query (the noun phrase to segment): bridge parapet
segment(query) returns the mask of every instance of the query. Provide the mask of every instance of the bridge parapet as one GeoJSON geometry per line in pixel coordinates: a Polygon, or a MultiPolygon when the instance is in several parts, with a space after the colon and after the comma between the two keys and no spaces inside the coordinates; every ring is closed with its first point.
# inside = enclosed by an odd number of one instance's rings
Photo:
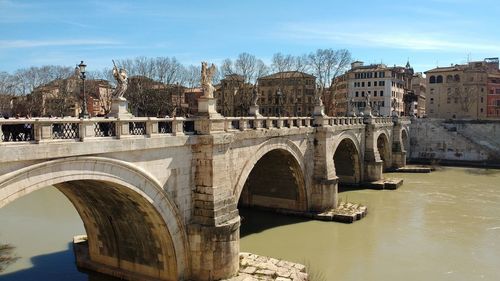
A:
{"type": "Polygon", "coordinates": [[[91,139],[112,138],[123,138],[135,136],[145,136],[150,137],[156,135],[174,136],[195,133],[194,126],[194,119],[180,118],[163,118],[140,117],[131,119],[103,118],[82,119],[72,118],[64,118],[58,119],[54,118],[14,119],[0,120],[0,143],[25,142],[37,143],[49,141],[55,141],[70,140],[83,141],[91,139]]]}

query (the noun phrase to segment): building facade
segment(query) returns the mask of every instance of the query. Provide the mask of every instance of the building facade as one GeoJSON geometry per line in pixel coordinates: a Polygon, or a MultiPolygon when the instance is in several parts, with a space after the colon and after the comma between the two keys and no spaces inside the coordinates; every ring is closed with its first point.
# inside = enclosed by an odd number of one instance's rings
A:
{"type": "Polygon", "coordinates": [[[410,87],[406,95],[405,104],[405,115],[410,116],[415,116],[420,118],[426,116],[425,108],[426,104],[426,90],[427,88],[426,83],[426,79],[422,73],[417,73],[413,75],[411,80],[410,87]]]}
{"type": "Polygon", "coordinates": [[[285,72],[280,72],[259,78],[258,81],[260,97],[260,113],[265,116],[311,116],[314,109],[314,98],[316,77],[307,73],[296,71],[287,71],[285,72]]]}
{"type": "Polygon", "coordinates": [[[497,65],[496,69],[493,67],[488,75],[487,90],[487,118],[500,119],[500,72],[498,69],[498,58],[494,59],[489,59],[493,66],[496,64],[497,65]]]}
{"type": "Polygon", "coordinates": [[[245,83],[245,80],[243,76],[236,74],[230,74],[221,80],[220,84],[215,86],[216,88],[214,95],[217,100],[217,111],[224,116],[248,116],[251,103],[253,89],[253,85],[249,83],[245,83]]]}
{"type": "Polygon", "coordinates": [[[325,106],[325,113],[329,116],[347,116],[348,110],[348,84],[348,74],[343,74],[333,78],[329,93],[329,95],[326,95],[323,99],[325,106]]]}
{"type": "Polygon", "coordinates": [[[351,64],[351,69],[346,73],[348,82],[347,88],[348,96],[348,107],[347,111],[357,114],[363,112],[369,99],[371,105],[373,114],[383,116],[389,116],[396,115],[400,116],[404,115],[404,106],[403,97],[409,89],[411,78],[413,74],[413,70],[408,63],[406,67],[398,67],[400,66],[388,67],[383,64],[377,64],[365,65],[360,61],[356,61],[351,64]]]}
{"type": "MultiPolygon", "coordinates": [[[[459,119],[484,119],[488,117],[488,101],[494,104],[497,81],[495,77],[498,73],[498,59],[486,59],[483,61],[477,61],[466,64],[447,67],[438,67],[426,72],[427,78],[426,80],[428,92],[427,105],[427,116],[432,118],[459,119]],[[493,88],[493,95],[490,93],[493,88]]],[[[497,112],[491,107],[492,111],[492,115],[497,112]]]]}

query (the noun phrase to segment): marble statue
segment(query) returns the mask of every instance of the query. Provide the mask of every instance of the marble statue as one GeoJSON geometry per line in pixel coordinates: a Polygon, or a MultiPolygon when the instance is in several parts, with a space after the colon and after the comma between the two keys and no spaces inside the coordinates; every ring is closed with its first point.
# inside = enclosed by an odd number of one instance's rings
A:
{"type": "Polygon", "coordinates": [[[113,99],[123,99],[123,96],[128,86],[128,78],[127,71],[121,67],[119,70],[115,64],[113,70],[113,75],[117,82],[117,86],[115,90],[112,94],[113,99]]]}
{"type": "Polygon", "coordinates": [[[202,62],[201,75],[201,85],[204,93],[203,97],[208,98],[213,98],[214,96],[213,94],[215,90],[214,86],[212,84],[212,79],[215,73],[216,69],[214,64],[212,64],[209,68],[207,62],[202,62]]]}
{"type": "Polygon", "coordinates": [[[252,95],[252,104],[253,106],[257,106],[257,104],[259,96],[258,91],[258,87],[257,83],[256,83],[253,88],[252,95]]]}

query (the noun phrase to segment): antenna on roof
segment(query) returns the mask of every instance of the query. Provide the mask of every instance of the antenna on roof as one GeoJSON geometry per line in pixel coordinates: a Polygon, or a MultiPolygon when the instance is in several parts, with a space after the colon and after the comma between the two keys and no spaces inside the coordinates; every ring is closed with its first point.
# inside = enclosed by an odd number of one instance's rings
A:
{"type": "Polygon", "coordinates": [[[470,55],[471,55],[470,51],[467,55],[467,63],[470,63],[470,55]]]}

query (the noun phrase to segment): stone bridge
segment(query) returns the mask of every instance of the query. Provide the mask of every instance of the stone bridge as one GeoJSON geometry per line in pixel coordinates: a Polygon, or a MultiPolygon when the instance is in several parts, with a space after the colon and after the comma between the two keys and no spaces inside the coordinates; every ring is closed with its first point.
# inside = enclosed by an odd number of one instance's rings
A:
{"type": "Polygon", "coordinates": [[[54,185],[72,202],[83,221],[88,238],[88,260],[80,261],[80,266],[132,280],[215,280],[235,275],[239,266],[239,225],[238,206],[257,206],[272,209],[284,209],[307,212],[320,211],[337,206],[338,183],[353,184],[381,179],[383,170],[404,166],[408,139],[409,120],[399,118],[351,117],[333,117],[319,116],[312,118],[304,117],[174,118],[13,119],[1,120],[0,165],[0,207],[41,188],[54,185]]]}

